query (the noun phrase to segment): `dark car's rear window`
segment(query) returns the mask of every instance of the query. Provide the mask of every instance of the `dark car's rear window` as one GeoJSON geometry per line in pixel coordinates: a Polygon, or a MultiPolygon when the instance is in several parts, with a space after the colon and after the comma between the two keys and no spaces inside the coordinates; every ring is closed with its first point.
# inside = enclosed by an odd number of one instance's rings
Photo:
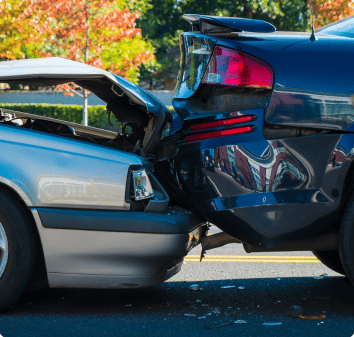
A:
{"type": "Polygon", "coordinates": [[[350,38],[354,38],[354,16],[351,16],[336,22],[323,27],[318,30],[317,32],[325,34],[341,36],[350,38]]]}

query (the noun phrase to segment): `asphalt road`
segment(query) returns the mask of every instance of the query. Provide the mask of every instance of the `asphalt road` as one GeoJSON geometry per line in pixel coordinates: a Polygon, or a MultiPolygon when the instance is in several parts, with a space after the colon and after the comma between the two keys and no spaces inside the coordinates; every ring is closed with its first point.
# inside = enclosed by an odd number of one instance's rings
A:
{"type": "Polygon", "coordinates": [[[206,257],[205,262],[199,263],[196,257],[200,251],[198,247],[191,252],[180,273],[167,282],[148,289],[126,290],[92,290],[50,289],[23,295],[15,305],[0,315],[0,333],[3,337],[40,336],[161,336],[165,337],[182,336],[326,336],[351,337],[354,333],[354,290],[345,277],[331,271],[316,260],[311,253],[269,253],[246,254],[239,245],[234,244],[211,251],[206,257]],[[326,315],[322,319],[310,320],[287,317],[287,310],[293,305],[301,306],[304,316],[326,315]],[[197,285],[198,290],[190,290],[192,285],[197,285]],[[322,273],[327,276],[318,278],[322,273]],[[262,325],[271,323],[276,325],[262,325]]]}

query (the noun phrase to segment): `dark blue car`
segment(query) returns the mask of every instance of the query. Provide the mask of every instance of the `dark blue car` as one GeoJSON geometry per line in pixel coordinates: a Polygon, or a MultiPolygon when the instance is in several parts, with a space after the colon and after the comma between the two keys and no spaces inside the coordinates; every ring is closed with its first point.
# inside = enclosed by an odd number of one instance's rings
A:
{"type": "MultiPolygon", "coordinates": [[[[173,101],[173,105],[183,124],[175,133],[177,152],[168,165],[172,165],[166,177],[167,165],[162,162],[158,167],[160,180],[177,203],[198,213],[230,235],[230,242],[241,241],[248,252],[311,250],[328,267],[347,276],[354,284],[354,167],[353,163],[354,145],[354,16],[319,29],[315,34],[296,32],[276,32],[274,27],[265,21],[197,15],[184,15],[192,30],[181,35],[181,68],[173,101]],[[211,166],[207,158],[211,158],[215,170],[205,169],[211,166]]],[[[204,241],[205,250],[212,243],[204,241]]]]}

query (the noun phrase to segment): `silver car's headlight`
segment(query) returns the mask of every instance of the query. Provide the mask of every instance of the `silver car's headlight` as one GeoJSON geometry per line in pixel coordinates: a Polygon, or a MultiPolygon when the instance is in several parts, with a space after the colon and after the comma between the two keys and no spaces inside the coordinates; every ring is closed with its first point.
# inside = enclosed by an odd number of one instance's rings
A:
{"type": "Polygon", "coordinates": [[[134,196],[135,200],[139,200],[151,198],[155,196],[154,192],[147,174],[145,170],[144,169],[140,169],[138,170],[133,170],[132,172],[134,188],[134,196]]]}

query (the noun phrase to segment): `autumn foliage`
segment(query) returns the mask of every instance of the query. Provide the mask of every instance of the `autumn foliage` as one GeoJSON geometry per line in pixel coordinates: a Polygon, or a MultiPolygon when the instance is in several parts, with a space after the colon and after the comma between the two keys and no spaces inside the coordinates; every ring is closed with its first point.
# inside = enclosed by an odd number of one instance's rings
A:
{"type": "Polygon", "coordinates": [[[314,12],[316,19],[315,24],[316,22],[316,29],[322,26],[344,18],[351,15],[354,15],[354,0],[313,0],[313,6],[314,12]]]}
{"type": "Polygon", "coordinates": [[[138,68],[141,64],[153,61],[153,56],[151,44],[142,38],[140,29],[136,28],[136,21],[139,17],[139,13],[130,11],[126,6],[125,0],[10,0],[0,1],[0,57],[4,59],[12,59],[32,57],[61,56],[72,60],[79,61],[104,69],[131,80],[136,81],[138,77],[138,68]]]}

